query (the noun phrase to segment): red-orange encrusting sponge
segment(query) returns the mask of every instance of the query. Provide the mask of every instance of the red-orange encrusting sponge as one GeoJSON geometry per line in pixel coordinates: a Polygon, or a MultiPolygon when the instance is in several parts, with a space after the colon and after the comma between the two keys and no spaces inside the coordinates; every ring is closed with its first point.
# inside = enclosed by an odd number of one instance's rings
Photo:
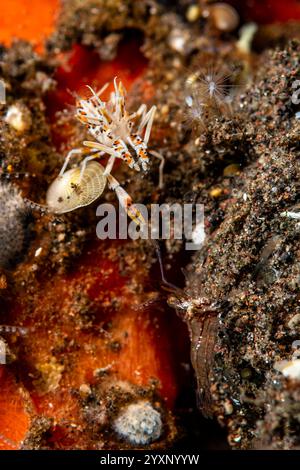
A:
{"type": "Polygon", "coordinates": [[[1,390],[0,397],[0,450],[15,450],[19,448],[28,430],[30,423],[30,416],[28,410],[29,396],[8,370],[5,365],[1,365],[0,368],[1,390]]]}
{"type": "Polygon", "coordinates": [[[231,3],[239,12],[245,21],[254,21],[260,24],[270,24],[276,22],[287,22],[291,20],[300,20],[300,4],[298,0],[245,0],[231,0],[227,3],[231,3]]]}
{"type": "Polygon", "coordinates": [[[11,0],[1,3],[0,30],[0,41],[9,47],[14,38],[28,40],[34,44],[38,52],[42,52],[45,39],[54,31],[56,21],[60,7],[60,0],[11,0]]]}

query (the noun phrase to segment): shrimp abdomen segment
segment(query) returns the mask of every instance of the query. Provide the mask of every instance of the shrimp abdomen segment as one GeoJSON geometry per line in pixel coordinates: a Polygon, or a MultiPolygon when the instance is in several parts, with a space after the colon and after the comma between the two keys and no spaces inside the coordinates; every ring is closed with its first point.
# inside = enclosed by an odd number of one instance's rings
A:
{"type": "Polygon", "coordinates": [[[107,179],[103,174],[103,168],[97,162],[93,161],[87,163],[84,173],[81,175],[81,168],[77,167],[66,171],[63,175],[56,178],[50,186],[47,192],[46,199],[48,208],[53,212],[59,214],[65,213],[90,204],[98,198],[103,193],[107,179]]]}

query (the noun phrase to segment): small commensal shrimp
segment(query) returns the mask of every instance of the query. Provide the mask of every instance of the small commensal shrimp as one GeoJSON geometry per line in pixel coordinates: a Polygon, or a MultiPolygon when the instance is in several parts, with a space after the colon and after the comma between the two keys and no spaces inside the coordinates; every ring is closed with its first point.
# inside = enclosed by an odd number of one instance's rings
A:
{"type": "MultiPolygon", "coordinates": [[[[128,115],[125,105],[125,90],[121,82],[114,78],[114,92],[111,93],[109,101],[105,102],[99,98],[109,84],[107,84],[97,93],[89,86],[92,96],[87,99],[79,99],[76,104],[77,108],[76,116],[87,128],[93,140],[87,140],[83,142],[83,148],[72,149],[68,154],[58,176],[49,187],[46,198],[48,208],[53,212],[59,214],[71,211],[77,208],[88,205],[98,198],[103,192],[107,181],[110,189],[115,191],[121,205],[126,211],[129,217],[139,225],[145,223],[142,215],[134,205],[128,193],[122,188],[120,184],[111,174],[116,158],[123,160],[132,170],[146,172],[148,169],[149,161],[147,147],[156,110],[156,106],[152,106],[148,112],[146,105],[142,104],[136,112],[128,115]],[[71,158],[75,155],[86,155],[86,148],[90,149],[89,153],[82,161],[80,166],[66,171],[71,158]],[[105,155],[109,156],[105,168],[97,162],[92,160],[105,155]]],[[[153,152],[153,156],[158,156],[157,152],[153,152]]]]}

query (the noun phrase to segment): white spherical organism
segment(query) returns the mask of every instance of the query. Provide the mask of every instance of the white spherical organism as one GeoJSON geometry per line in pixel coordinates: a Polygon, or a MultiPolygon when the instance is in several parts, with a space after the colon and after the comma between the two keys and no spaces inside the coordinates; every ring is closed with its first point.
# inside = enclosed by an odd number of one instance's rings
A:
{"type": "Polygon", "coordinates": [[[162,433],[163,424],[162,423],[161,414],[156,410],[154,408],[150,402],[146,401],[140,401],[140,402],[132,404],[123,409],[115,421],[113,426],[116,433],[122,438],[134,445],[147,445],[159,439],[162,433]]]}

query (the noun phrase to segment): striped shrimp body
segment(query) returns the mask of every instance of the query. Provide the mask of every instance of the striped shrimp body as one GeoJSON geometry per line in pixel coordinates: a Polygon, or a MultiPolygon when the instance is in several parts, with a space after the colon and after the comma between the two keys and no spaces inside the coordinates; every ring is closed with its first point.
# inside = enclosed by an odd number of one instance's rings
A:
{"type": "Polygon", "coordinates": [[[105,169],[101,164],[95,161],[89,161],[86,165],[85,170],[82,175],[82,169],[78,167],[68,170],[62,175],[55,179],[48,189],[46,199],[47,206],[50,211],[57,214],[63,214],[88,205],[100,197],[104,190],[107,182],[111,190],[115,191],[122,206],[130,217],[137,225],[141,225],[145,223],[143,216],[133,204],[131,198],[112,175],[104,175],[105,169]]]}
{"type": "MultiPolygon", "coordinates": [[[[155,105],[148,111],[143,103],[137,111],[129,115],[126,110],[125,103],[125,90],[120,80],[119,85],[115,78],[113,91],[108,102],[101,101],[100,96],[108,86],[108,83],[97,93],[89,86],[92,96],[87,99],[78,99],[76,117],[84,124],[93,140],[83,141],[83,148],[72,149],[68,154],[59,175],[49,188],[47,194],[47,207],[55,213],[62,213],[71,211],[83,206],[88,205],[100,196],[104,190],[107,180],[109,188],[115,191],[121,205],[126,211],[129,217],[139,225],[145,222],[141,214],[132,203],[132,199],[111,174],[116,158],[121,159],[132,169],[139,172],[148,170],[149,160],[147,148],[156,109],[155,105]],[[70,170],[66,170],[70,160],[75,155],[85,156],[80,166],[70,170]],[[108,159],[105,167],[90,160],[108,155],[108,159]]],[[[158,153],[153,151],[153,155],[161,160],[160,171],[160,184],[164,160],[158,153]]]]}
{"type": "Polygon", "coordinates": [[[147,152],[147,146],[156,108],[154,105],[147,114],[146,105],[142,105],[136,113],[129,115],[125,108],[125,91],[121,81],[118,86],[115,78],[114,83],[115,92],[111,94],[111,98],[108,103],[102,102],[99,96],[107,86],[103,87],[97,95],[90,87],[92,97],[86,100],[79,100],[77,107],[77,118],[87,126],[90,134],[101,147],[92,145],[96,142],[85,141],[84,145],[92,148],[96,148],[117,158],[124,160],[127,165],[137,171],[147,171],[149,162],[149,158],[147,152]],[[133,133],[134,121],[138,116],[141,116],[140,126],[133,133]],[[141,133],[146,126],[144,140],[142,140],[141,133]]]}

